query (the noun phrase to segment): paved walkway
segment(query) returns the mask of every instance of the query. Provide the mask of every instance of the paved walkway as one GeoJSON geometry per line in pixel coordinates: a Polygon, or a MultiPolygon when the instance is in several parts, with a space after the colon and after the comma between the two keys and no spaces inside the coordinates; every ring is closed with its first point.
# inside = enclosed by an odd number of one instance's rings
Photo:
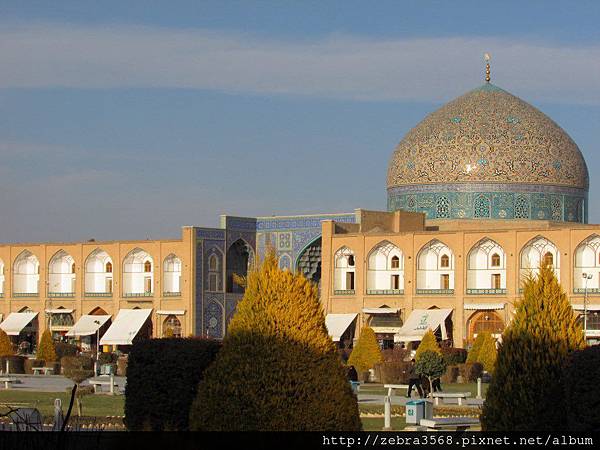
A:
{"type": "MultiPolygon", "coordinates": [[[[10,376],[20,381],[20,383],[13,383],[10,389],[24,391],[58,392],[66,392],[67,389],[72,387],[74,383],[69,379],[61,375],[35,375],[11,374],[10,376]]],[[[126,378],[124,377],[115,376],[114,379],[117,386],[122,390],[124,389],[126,378]]],[[[89,385],[87,380],[82,383],[82,386],[89,385]]],[[[1,384],[0,390],[2,390],[3,385],[1,384]]],[[[108,377],[104,377],[103,378],[108,379],[108,377]]]]}

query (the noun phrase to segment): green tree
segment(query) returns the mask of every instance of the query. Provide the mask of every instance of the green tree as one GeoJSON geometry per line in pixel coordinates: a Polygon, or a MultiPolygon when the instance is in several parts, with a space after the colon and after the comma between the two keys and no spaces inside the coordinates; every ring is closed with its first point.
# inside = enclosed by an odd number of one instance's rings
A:
{"type": "Polygon", "coordinates": [[[528,430],[545,431],[565,429],[564,412],[566,408],[563,383],[563,369],[571,353],[584,347],[583,333],[570,304],[557,279],[551,266],[542,266],[537,277],[525,279],[523,297],[516,304],[514,318],[503,334],[502,342],[499,349],[493,378],[487,393],[481,416],[482,430],[497,431],[524,431],[528,430]]]}
{"type": "Polygon", "coordinates": [[[0,329],[0,357],[3,357],[10,356],[14,355],[14,349],[9,337],[4,330],[0,329]]]}
{"type": "Polygon", "coordinates": [[[372,328],[365,326],[362,329],[357,343],[353,349],[348,360],[348,365],[354,366],[359,373],[367,371],[375,366],[375,364],[383,361],[382,354],[374,332],[372,328]]]}
{"type": "Polygon", "coordinates": [[[470,363],[479,362],[479,353],[483,345],[485,338],[485,332],[479,332],[476,337],[470,350],[468,351],[466,363],[470,363]]]}
{"type": "Polygon", "coordinates": [[[418,362],[421,354],[427,351],[432,351],[442,356],[442,352],[440,347],[435,336],[435,335],[430,328],[425,334],[422,339],[416,351],[415,358],[418,362]]]}
{"type": "Polygon", "coordinates": [[[37,351],[36,358],[48,362],[53,362],[57,360],[56,352],[53,339],[50,331],[47,328],[42,334],[39,345],[37,351]]]}
{"type": "Polygon", "coordinates": [[[484,332],[484,337],[483,342],[479,351],[477,362],[482,363],[484,370],[490,373],[494,373],[494,368],[497,357],[497,353],[496,340],[489,332],[484,332]]]}
{"type": "MultiPolygon", "coordinates": [[[[433,386],[433,380],[440,377],[445,373],[447,365],[441,353],[430,350],[424,350],[419,356],[415,364],[415,372],[419,375],[427,377],[429,381],[429,386],[433,386]]],[[[430,388],[430,396],[434,390],[430,388]]]]}
{"type": "Polygon", "coordinates": [[[190,429],[216,431],[338,430],[353,431],[362,429],[357,402],[335,347],[327,332],[323,311],[316,286],[300,274],[280,270],[274,254],[269,252],[263,263],[248,273],[245,293],[230,324],[221,349],[214,363],[205,371],[205,378],[199,383],[197,396],[190,409],[190,429]]]}

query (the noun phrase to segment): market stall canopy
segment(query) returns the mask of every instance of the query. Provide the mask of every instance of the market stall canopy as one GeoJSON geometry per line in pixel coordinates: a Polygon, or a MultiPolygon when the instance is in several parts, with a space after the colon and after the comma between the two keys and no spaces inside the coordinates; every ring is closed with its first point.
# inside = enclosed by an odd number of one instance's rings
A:
{"type": "Polygon", "coordinates": [[[448,339],[444,322],[448,316],[452,313],[452,309],[418,309],[412,311],[410,315],[400,330],[394,337],[394,342],[407,342],[420,341],[426,332],[430,329],[434,332],[439,328],[441,329],[442,339],[448,339]]]}
{"type": "Polygon", "coordinates": [[[185,310],[159,310],[155,313],[157,313],[157,315],[183,315],[185,314],[185,310]]]}
{"type": "MultiPolygon", "coordinates": [[[[589,311],[600,311],[600,305],[596,304],[588,304],[586,309],[589,311]]],[[[584,305],[582,304],[573,304],[572,307],[575,310],[580,311],[584,311],[584,305]]]]}
{"type": "Polygon", "coordinates": [[[363,313],[370,314],[396,314],[399,312],[400,308],[399,308],[380,307],[382,308],[363,308],[363,313]]]}
{"type": "Polygon", "coordinates": [[[135,337],[151,314],[152,309],[121,309],[116,318],[104,335],[100,341],[100,345],[131,345],[135,337]]]}
{"type": "Polygon", "coordinates": [[[11,335],[15,336],[20,334],[20,332],[39,314],[36,312],[22,312],[20,313],[10,313],[4,321],[0,324],[0,328],[5,331],[7,335],[11,335]]]}
{"type": "Polygon", "coordinates": [[[491,303],[493,304],[486,303],[470,303],[472,304],[465,303],[464,305],[464,309],[467,310],[500,310],[504,309],[506,304],[504,303],[491,303]]]}
{"type": "Polygon", "coordinates": [[[358,315],[355,313],[353,314],[328,314],[326,317],[326,326],[329,334],[334,342],[339,342],[342,336],[358,315]]]}
{"type": "Polygon", "coordinates": [[[110,315],[82,315],[79,319],[75,324],[66,334],[68,336],[87,336],[95,334],[99,328],[103,326],[111,317],[110,315]]]}

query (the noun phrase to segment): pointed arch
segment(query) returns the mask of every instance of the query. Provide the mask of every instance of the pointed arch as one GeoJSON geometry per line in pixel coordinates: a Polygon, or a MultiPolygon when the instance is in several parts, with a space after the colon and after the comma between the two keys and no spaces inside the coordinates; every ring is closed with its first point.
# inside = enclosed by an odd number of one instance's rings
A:
{"type": "Polygon", "coordinates": [[[163,293],[167,296],[172,296],[179,295],[181,291],[182,260],[175,254],[171,253],[163,260],[163,293]]]}
{"type": "Polygon", "coordinates": [[[75,291],[76,275],[73,270],[73,266],[75,263],[74,258],[62,248],[53,255],[48,264],[48,295],[51,297],[70,297],[74,296],[75,291]]]}
{"type": "Polygon", "coordinates": [[[23,297],[39,295],[39,266],[40,266],[38,258],[29,250],[23,250],[15,259],[13,265],[13,285],[12,287],[13,295],[23,297]]]}
{"type": "Polygon", "coordinates": [[[244,294],[245,287],[241,285],[239,280],[246,277],[255,260],[254,251],[248,242],[242,238],[239,238],[229,246],[226,256],[227,280],[227,292],[244,294]]]}
{"type": "Polygon", "coordinates": [[[84,288],[86,297],[103,296],[111,296],[113,291],[113,261],[109,254],[103,249],[98,247],[89,254],[86,259],[84,265],[84,288]]]}
{"type": "Polygon", "coordinates": [[[353,295],[355,292],[355,277],[356,263],[353,250],[346,246],[341,246],[336,252],[334,256],[334,294],[341,295],[353,295]]]}
{"type": "Polygon", "coordinates": [[[538,235],[527,242],[520,252],[520,281],[522,282],[528,276],[536,276],[539,272],[540,264],[545,264],[549,262],[551,256],[551,264],[558,279],[560,282],[560,252],[554,243],[542,235],[538,235]]]}
{"type": "Polygon", "coordinates": [[[467,294],[502,294],[506,293],[506,255],[504,249],[495,241],[486,237],[476,243],[469,251],[467,258],[467,294]]]}
{"type": "Polygon", "coordinates": [[[404,256],[402,250],[394,244],[385,239],[373,247],[368,254],[367,262],[367,294],[375,294],[382,295],[403,293],[404,287],[404,256]]]}
{"type": "Polygon", "coordinates": [[[303,248],[299,253],[296,262],[296,271],[301,273],[315,284],[320,285],[321,277],[322,247],[322,237],[319,235],[307,244],[303,248]]]}
{"type": "Polygon", "coordinates": [[[153,296],[154,290],[154,261],[151,255],[143,249],[136,247],[127,254],[123,260],[123,296],[128,297],[146,297],[153,296]]]}
{"type": "Polygon", "coordinates": [[[446,244],[437,239],[433,239],[423,246],[417,254],[417,284],[416,289],[418,294],[452,294],[454,291],[454,253],[446,244]]]}
{"type": "Polygon", "coordinates": [[[592,234],[580,242],[575,249],[574,256],[573,283],[574,293],[583,293],[587,289],[587,293],[600,293],[600,235],[596,234],[592,234]],[[582,278],[585,272],[586,278],[582,278]],[[588,279],[589,275],[592,278],[588,279]]]}

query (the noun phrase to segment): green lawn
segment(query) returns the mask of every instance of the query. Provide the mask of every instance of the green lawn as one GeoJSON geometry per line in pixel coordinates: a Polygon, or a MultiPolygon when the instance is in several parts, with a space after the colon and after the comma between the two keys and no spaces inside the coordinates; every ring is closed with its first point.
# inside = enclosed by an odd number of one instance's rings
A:
{"type": "MultiPolygon", "coordinates": [[[[384,417],[377,418],[373,418],[361,417],[361,421],[363,426],[363,431],[379,431],[383,429],[384,423],[384,417]]],[[[404,417],[392,417],[391,425],[393,430],[395,431],[404,429],[406,425],[404,417]]]]}
{"type": "MultiPolygon", "coordinates": [[[[447,392],[471,392],[471,397],[475,399],[477,392],[477,383],[453,383],[451,384],[443,384],[442,389],[447,392]]],[[[363,384],[360,388],[360,394],[387,395],[387,389],[384,388],[382,384],[363,384]]],[[[484,399],[489,385],[486,383],[482,383],[482,392],[484,399]]],[[[406,392],[396,390],[394,394],[398,396],[402,395],[406,395],[406,392]]]]}
{"type": "MultiPolygon", "coordinates": [[[[0,412],[6,412],[9,407],[22,407],[26,406],[38,408],[43,416],[49,416],[53,415],[54,409],[54,399],[59,398],[62,400],[63,410],[66,414],[71,394],[62,393],[22,391],[14,390],[0,390],[0,412]]],[[[104,395],[89,395],[82,398],[82,415],[87,416],[103,417],[110,416],[124,416],[124,396],[120,395],[116,396],[104,395]]],[[[74,405],[72,414],[76,415],[77,412],[76,405],[74,405]]]]}

